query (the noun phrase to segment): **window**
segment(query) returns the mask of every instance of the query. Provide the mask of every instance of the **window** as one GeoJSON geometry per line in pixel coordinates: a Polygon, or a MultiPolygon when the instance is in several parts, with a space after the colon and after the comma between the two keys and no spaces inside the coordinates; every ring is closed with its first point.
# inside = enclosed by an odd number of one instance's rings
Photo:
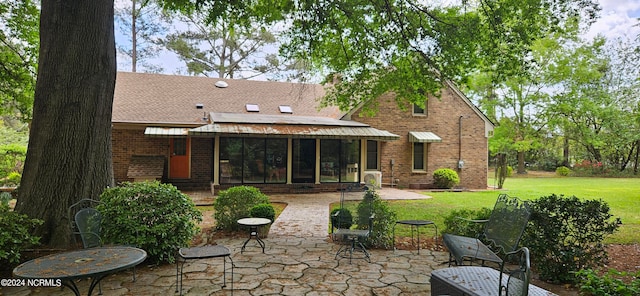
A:
{"type": "Polygon", "coordinates": [[[428,148],[427,144],[423,143],[422,143],[417,142],[413,143],[413,171],[426,172],[427,156],[428,148]]]}
{"type": "Polygon", "coordinates": [[[367,140],[366,147],[366,170],[375,170],[375,171],[379,170],[378,165],[378,142],[376,141],[371,140],[367,140]]]}
{"type": "Polygon", "coordinates": [[[348,140],[329,139],[320,141],[320,182],[358,182],[359,178],[359,170],[360,144],[360,140],[348,140]]]}
{"type": "Polygon", "coordinates": [[[234,138],[220,137],[220,184],[242,183],[244,184],[259,183],[286,183],[287,145],[287,139],[242,138],[234,138]]]}
{"type": "Polygon", "coordinates": [[[259,105],[255,104],[246,104],[245,107],[246,105],[246,110],[249,112],[259,112],[259,105]]]}
{"type": "Polygon", "coordinates": [[[279,107],[279,111],[282,113],[291,113],[289,114],[293,113],[291,106],[287,105],[280,105],[279,107]]]}
{"type": "Polygon", "coordinates": [[[292,144],[292,169],[291,174],[293,183],[312,183],[315,181],[314,176],[315,178],[316,140],[314,139],[293,139],[292,144]]]}
{"type": "Polygon", "coordinates": [[[413,108],[412,113],[414,115],[422,116],[426,116],[427,114],[427,109],[426,111],[427,103],[425,100],[424,107],[424,108],[416,104],[413,104],[413,108]]]}
{"type": "Polygon", "coordinates": [[[173,149],[172,151],[174,156],[183,156],[187,154],[187,139],[185,138],[173,138],[173,149]]]}

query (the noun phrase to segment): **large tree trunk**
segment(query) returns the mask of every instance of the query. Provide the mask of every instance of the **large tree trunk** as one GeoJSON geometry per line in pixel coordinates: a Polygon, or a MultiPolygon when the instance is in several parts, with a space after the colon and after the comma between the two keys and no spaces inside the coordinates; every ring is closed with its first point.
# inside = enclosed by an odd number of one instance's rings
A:
{"type": "Polygon", "coordinates": [[[41,242],[53,248],[67,248],[71,237],[67,212],[69,205],[83,198],[97,198],[104,188],[113,184],[113,174],[111,158],[111,119],[116,70],[113,0],[43,0],[41,5],[40,34],[40,56],[34,103],[33,116],[23,178],[20,186],[16,211],[44,220],[44,224],[35,230],[35,234],[42,237],[41,242]]]}

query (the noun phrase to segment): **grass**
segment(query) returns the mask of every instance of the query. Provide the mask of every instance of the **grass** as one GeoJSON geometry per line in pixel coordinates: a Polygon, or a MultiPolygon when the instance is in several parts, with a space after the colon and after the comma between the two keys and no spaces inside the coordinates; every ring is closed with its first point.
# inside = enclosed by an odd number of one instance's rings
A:
{"type": "MultiPolygon", "coordinates": [[[[450,210],[467,208],[472,209],[478,209],[483,207],[492,208],[499,193],[506,193],[526,200],[530,200],[553,194],[569,196],[576,196],[582,199],[602,199],[608,203],[614,217],[620,217],[623,223],[617,232],[605,239],[605,243],[632,244],[640,242],[640,179],[630,178],[600,178],[556,177],[536,178],[526,177],[513,177],[506,180],[502,190],[492,190],[473,192],[424,192],[434,198],[423,200],[399,201],[390,201],[390,206],[397,214],[399,220],[408,219],[415,219],[432,220],[440,227],[444,227],[444,218],[450,210]]],[[[405,233],[399,232],[400,236],[405,233]]],[[[401,230],[397,229],[396,233],[401,230]]]]}

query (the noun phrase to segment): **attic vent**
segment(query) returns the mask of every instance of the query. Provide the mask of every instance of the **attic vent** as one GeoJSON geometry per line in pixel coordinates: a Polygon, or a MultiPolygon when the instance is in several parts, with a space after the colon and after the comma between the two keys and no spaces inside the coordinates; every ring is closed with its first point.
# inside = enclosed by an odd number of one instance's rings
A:
{"type": "Polygon", "coordinates": [[[287,105],[280,105],[279,107],[279,111],[282,113],[292,113],[292,109],[291,106],[287,105]]]}
{"type": "Polygon", "coordinates": [[[249,112],[259,112],[259,106],[256,104],[246,104],[246,110],[249,112]]]}
{"type": "Polygon", "coordinates": [[[221,88],[226,88],[228,87],[228,83],[224,81],[217,81],[215,84],[216,87],[221,88]]]}
{"type": "Polygon", "coordinates": [[[197,104],[196,105],[196,109],[203,109],[204,105],[203,107],[203,104],[199,103],[197,104]]]}

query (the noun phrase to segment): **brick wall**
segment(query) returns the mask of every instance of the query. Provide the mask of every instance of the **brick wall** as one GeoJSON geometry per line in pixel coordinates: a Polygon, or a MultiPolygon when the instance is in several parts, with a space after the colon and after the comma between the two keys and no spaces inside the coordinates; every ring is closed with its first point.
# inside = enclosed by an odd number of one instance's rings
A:
{"type": "Polygon", "coordinates": [[[130,161],[132,155],[164,155],[168,160],[169,148],[169,138],[156,138],[144,136],[144,126],[140,129],[112,129],[112,157],[115,181],[117,183],[125,181],[134,181],[126,177],[130,161]]]}
{"type": "Polygon", "coordinates": [[[359,111],[352,116],[352,120],[366,123],[376,128],[394,133],[402,137],[396,141],[382,142],[380,154],[383,184],[391,183],[392,174],[394,179],[399,179],[398,185],[405,187],[429,187],[433,182],[432,174],[438,168],[450,168],[457,171],[461,180],[459,187],[470,189],[485,189],[487,185],[488,155],[488,140],[485,136],[485,124],[482,118],[478,116],[470,106],[449,89],[443,89],[441,98],[430,98],[427,103],[427,116],[412,116],[412,106],[406,105],[406,110],[401,110],[391,94],[383,96],[379,99],[379,111],[374,117],[360,117],[359,111]],[[418,173],[412,172],[412,145],[407,134],[411,131],[427,131],[432,132],[442,138],[442,142],[428,144],[427,173],[418,173]],[[460,171],[457,167],[459,156],[459,147],[461,157],[464,162],[464,166],[460,171]],[[459,131],[460,116],[462,116],[461,138],[459,131]],[[392,172],[390,162],[392,158],[395,162],[392,172]]]}
{"type": "MultiPolygon", "coordinates": [[[[169,138],[159,137],[149,137],[144,135],[144,127],[140,129],[113,129],[112,134],[113,156],[114,176],[116,183],[134,180],[127,178],[127,173],[131,157],[134,155],[163,155],[168,160],[169,159],[170,143],[169,138]]],[[[206,189],[212,179],[212,166],[213,142],[211,138],[191,138],[191,178],[187,180],[173,180],[167,179],[168,174],[165,172],[163,181],[171,183],[179,187],[188,188],[206,189]]]]}

